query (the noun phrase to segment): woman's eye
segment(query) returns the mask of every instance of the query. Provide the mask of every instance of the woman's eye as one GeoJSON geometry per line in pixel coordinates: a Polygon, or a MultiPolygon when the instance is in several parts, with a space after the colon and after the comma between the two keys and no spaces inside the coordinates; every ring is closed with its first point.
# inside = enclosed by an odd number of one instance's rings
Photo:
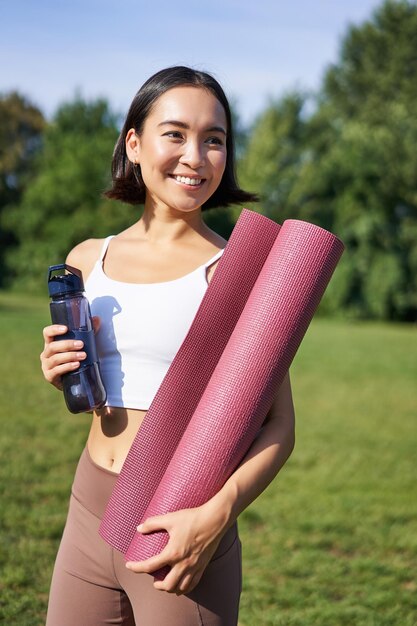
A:
{"type": "Polygon", "coordinates": [[[170,131],[166,133],[163,135],[171,138],[178,139],[182,139],[182,134],[178,131],[170,131]]]}
{"type": "Polygon", "coordinates": [[[223,141],[219,137],[213,136],[215,137],[210,137],[206,140],[208,144],[223,145],[223,141]]]}

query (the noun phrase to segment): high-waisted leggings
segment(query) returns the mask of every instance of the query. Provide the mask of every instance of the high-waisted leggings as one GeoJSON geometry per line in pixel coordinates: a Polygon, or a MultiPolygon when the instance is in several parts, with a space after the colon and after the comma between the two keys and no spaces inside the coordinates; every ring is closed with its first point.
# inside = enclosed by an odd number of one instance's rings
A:
{"type": "Polygon", "coordinates": [[[237,626],[239,602],[241,591],[241,544],[236,523],[227,530],[198,584],[190,593],[178,595],[153,588],[153,575],[132,572],[125,567],[125,558],[121,553],[113,549],[99,536],[98,529],[107,504],[118,475],[94,463],[85,447],[78,464],[72,488],[67,519],[54,568],[51,585],[46,626],[98,626],[106,624],[120,624],[127,626],[237,626]]]}

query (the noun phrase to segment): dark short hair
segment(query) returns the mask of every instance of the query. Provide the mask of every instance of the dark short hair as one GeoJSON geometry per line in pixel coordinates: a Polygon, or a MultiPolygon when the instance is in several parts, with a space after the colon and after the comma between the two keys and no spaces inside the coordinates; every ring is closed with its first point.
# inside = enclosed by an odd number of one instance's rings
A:
{"type": "Polygon", "coordinates": [[[210,74],[184,66],[173,66],[162,70],[150,77],[137,92],[132,102],[122,129],[115,146],[112,163],[112,188],[103,193],[107,197],[131,204],[144,204],[146,188],[138,165],[134,166],[127,157],[125,143],[127,132],[134,127],[138,135],[142,132],[145,121],[158,98],[172,88],[182,86],[192,86],[204,88],[211,92],[223,106],[226,115],[227,125],[226,147],[227,151],[225,170],[219,186],[202,207],[203,210],[248,202],[258,201],[258,195],[240,189],[237,182],[235,170],[234,144],[231,112],[227,98],[221,86],[210,74]]]}

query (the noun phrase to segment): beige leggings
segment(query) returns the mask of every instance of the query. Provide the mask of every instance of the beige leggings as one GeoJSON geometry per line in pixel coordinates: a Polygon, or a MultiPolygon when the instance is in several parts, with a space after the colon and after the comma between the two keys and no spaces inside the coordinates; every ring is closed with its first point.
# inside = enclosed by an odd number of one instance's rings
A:
{"type": "Polygon", "coordinates": [[[178,595],[155,589],[152,575],[135,573],[126,569],[124,556],[109,546],[98,534],[100,521],[118,475],[95,464],[85,448],[80,458],[74,480],[66,524],[54,567],[51,585],[46,626],[98,626],[106,624],[118,624],[128,626],[237,626],[241,588],[241,546],[236,523],[226,532],[198,584],[190,594],[178,595]]]}

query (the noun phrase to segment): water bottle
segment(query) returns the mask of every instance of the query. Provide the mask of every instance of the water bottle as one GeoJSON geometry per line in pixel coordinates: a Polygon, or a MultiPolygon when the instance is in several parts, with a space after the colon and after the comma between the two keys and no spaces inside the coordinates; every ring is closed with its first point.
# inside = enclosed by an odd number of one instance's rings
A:
{"type": "Polygon", "coordinates": [[[86,353],[86,357],[75,371],[66,373],[62,377],[63,392],[67,406],[70,412],[75,413],[85,412],[102,407],[106,400],[106,392],[101,378],[89,303],[84,294],[84,286],[81,271],[66,264],[49,266],[48,279],[48,288],[51,299],[50,308],[52,323],[67,326],[68,330],[64,335],[56,336],[55,340],[71,339],[84,341],[83,349],[86,353]],[[53,274],[60,271],[62,274],[53,274]]]}

